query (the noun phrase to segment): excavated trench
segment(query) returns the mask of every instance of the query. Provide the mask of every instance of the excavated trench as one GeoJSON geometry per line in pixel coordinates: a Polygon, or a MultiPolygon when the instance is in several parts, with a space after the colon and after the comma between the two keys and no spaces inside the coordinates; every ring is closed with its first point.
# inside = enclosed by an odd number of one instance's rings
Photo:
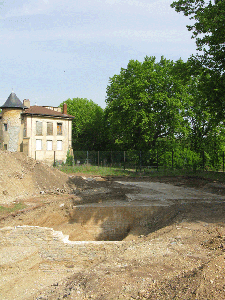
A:
{"type": "Polygon", "coordinates": [[[108,204],[101,205],[97,204],[82,205],[74,207],[68,223],[67,228],[62,228],[62,231],[69,235],[69,240],[74,241],[120,241],[131,238],[132,239],[141,235],[146,235],[151,232],[169,224],[178,213],[178,207],[174,205],[168,206],[155,206],[144,204],[114,204],[116,203],[110,205],[108,204]]]}
{"type": "MultiPolygon", "coordinates": [[[[75,197],[60,198],[56,201],[52,200],[47,203],[14,218],[13,225],[15,226],[19,225],[36,226],[40,227],[51,228],[55,231],[61,231],[63,235],[68,237],[69,241],[113,241],[132,240],[142,235],[146,235],[159,229],[171,224],[178,213],[188,206],[197,201],[209,202],[210,197],[214,202],[219,196],[191,189],[174,186],[169,184],[146,182],[117,182],[120,184],[119,189],[120,193],[118,198],[116,192],[111,192],[113,188],[109,187],[100,189],[95,188],[95,183],[93,183],[93,187],[83,190],[75,197]]],[[[118,185],[114,187],[118,190],[118,185]]]]}
{"type": "MultiPolygon", "coordinates": [[[[133,239],[141,235],[146,235],[161,228],[171,224],[176,216],[180,212],[194,201],[204,201],[208,202],[210,198],[216,200],[218,196],[204,192],[157,182],[117,182],[120,186],[121,190],[125,189],[126,200],[122,200],[107,201],[100,203],[88,203],[74,206],[69,216],[66,226],[57,229],[62,230],[63,233],[68,235],[70,241],[119,241],[133,239]]],[[[100,195],[94,189],[82,193],[92,199],[100,195]]]]}

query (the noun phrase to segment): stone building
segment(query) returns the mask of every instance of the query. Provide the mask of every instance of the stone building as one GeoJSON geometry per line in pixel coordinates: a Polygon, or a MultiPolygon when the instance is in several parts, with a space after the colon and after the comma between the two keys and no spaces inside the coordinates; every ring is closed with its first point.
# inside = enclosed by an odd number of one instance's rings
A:
{"type": "Polygon", "coordinates": [[[18,151],[23,152],[27,155],[38,160],[44,161],[51,164],[55,161],[59,161],[61,162],[66,160],[67,150],[72,151],[72,122],[73,116],[67,114],[67,107],[65,103],[62,112],[60,107],[38,106],[30,106],[30,101],[26,99],[22,103],[13,91],[9,96],[5,103],[1,106],[2,112],[0,116],[0,148],[6,150],[14,152],[18,151]]]}

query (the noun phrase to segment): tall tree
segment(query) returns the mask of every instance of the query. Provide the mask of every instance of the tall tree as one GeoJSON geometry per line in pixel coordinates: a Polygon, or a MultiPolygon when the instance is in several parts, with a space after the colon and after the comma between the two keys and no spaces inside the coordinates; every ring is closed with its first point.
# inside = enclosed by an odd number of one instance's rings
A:
{"type": "Polygon", "coordinates": [[[210,107],[212,112],[217,112],[218,122],[224,118],[225,104],[225,25],[225,1],[223,0],[210,1],[198,0],[180,0],[172,2],[171,6],[178,12],[182,12],[192,20],[194,20],[194,24],[187,26],[188,30],[193,32],[192,38],[195,38],[198,52],[195,56],[193,55],[189,60],[189,62],[192,66],[192,72],[201,74],[201,78],[200,87],[205,95],[205,100],[208,107],[210,107]]]}
{"type": "Polygon", "coordinates": [[[67,105],[67,110],[68,114],[75,116],[72,123],[72,145],[74,150],[101,150],[104,146],[104,113],[103,109],[91,100],[84,98],[74,98],[72,99],[68,99],[61,104],[62,107],[65,102],[67,105]]]}
{"type": "Polygon", "coordinates": [[[174,61],[166,60],[163,56],[157,64],[155,57],[145,57],[144,62],[130,60],[126,69],[121,69],[120,75],[115,75],[110,79],[110,83],[107,88],[106,107],[105,111],[107,120],[110,130],[110,135],[119,149],[147,149],[156,142],[159,138],[170,138],[184,134],[185,130],[185,121],[183,118],[184,108],[183,104],[187,95],[186,88],[178,77],[174,72],[174,61]]]}

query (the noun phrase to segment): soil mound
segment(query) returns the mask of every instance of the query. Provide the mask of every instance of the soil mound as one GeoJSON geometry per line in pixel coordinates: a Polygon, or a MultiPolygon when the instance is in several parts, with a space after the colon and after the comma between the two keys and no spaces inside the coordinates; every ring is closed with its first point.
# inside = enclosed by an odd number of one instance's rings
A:
{"type": "Polygon", "coordinates": [[[16,200],[23,198],[30,197],[42,193],[50,193],[56,191],[65,192],[63,191],[68,191],[67,181],[69,176],[56,169],[45,164],[28,157],[22,153],[18,152],[14,153],[7,151],[0,151],[0,203],[9,203],[16,200]]]}

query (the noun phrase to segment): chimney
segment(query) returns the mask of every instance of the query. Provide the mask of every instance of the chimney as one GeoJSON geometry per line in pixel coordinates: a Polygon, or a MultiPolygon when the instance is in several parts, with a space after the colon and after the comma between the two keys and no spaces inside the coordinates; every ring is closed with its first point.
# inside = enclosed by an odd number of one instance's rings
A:
{"type": "Polygon", "coordinates": [[[63,114],[67,114],[67,104],[65,102],[63,105],[63,114]]]}
{"type": "Polygon", "coordinates": [[[23,105],[28,108],[30,108],[30,100],[28,99],[24,99],[23,101],[23,105]]]}

